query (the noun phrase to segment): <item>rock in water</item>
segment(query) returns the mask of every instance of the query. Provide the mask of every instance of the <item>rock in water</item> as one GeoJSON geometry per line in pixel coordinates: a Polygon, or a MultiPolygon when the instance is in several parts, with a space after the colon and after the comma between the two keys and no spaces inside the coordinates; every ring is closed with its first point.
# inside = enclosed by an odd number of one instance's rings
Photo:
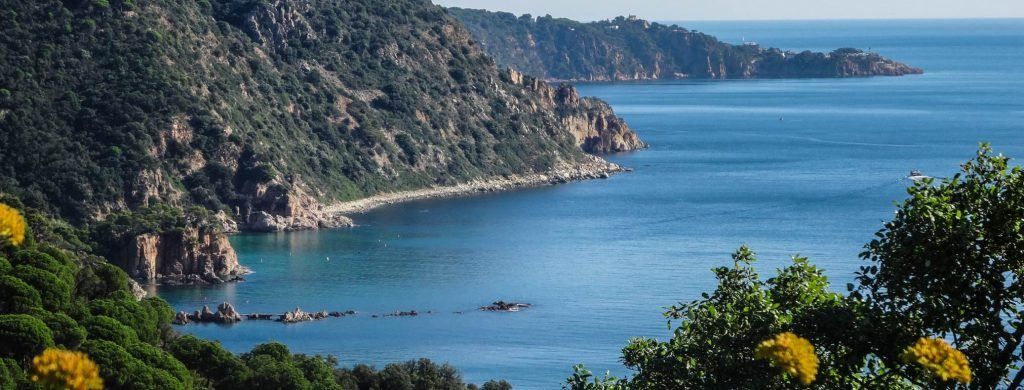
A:
{"type": "Polygon", "coordinates": [[[204,305],[200,312],[199,312],[197,321],[202,322],[213,322],[215,318],[214,314],[207,305],[204,305]]]}
{"type": "Polygon", "coordinates": [[[188,313],[183,311],[179,311],[175,316],[173,320],[172,321],[173,324],[180,325],[185,325],[189,323],[190,323],[190,317],[188,313]]]}
{"type": "Polygon", "coordinates": [[[230,303],[225,302],[218,306],[218,310],[214,317],[214,321],[218,323],[229,324],[241,321],[242,317],[235,309],[230,303]]]}
{"type": "Polygon", "coordinates": [[[510,312],[516,312],[522,309],[531,307],[532,305],[527,303],[507,302],[498,300],[490,305],[481,307],[480,310],[485,311],[510,312]]]}

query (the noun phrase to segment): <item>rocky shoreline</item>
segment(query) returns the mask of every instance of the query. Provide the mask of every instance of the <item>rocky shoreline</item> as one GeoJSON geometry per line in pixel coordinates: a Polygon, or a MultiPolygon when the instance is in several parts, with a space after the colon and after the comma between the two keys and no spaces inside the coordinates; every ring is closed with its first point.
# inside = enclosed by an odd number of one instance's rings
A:
{"type": "Polygon", "coordinates": [[[563,166],[544,173],[538,173],[491,178],[483,178],[451,186],[436,187],[390,193],[380,194],[357,200],[337,203],[325,207],[325,211],[345,215],[365,212],[379,207],[416,200],[456,197],[479,193],[495,192],[565,183],[593,179],[606,179],[617,173],[633,171],[629,168],[625,168],[595,156],[587,155],[586,161],[580,164],[563,166]]]}
{"type": "MultiPolygon", "coordinates": [[[[288,324],[323,320],[331,317],[338,318],[358,315],[356,311],[352,310],[342,311],[329,311],[306,312],[299,308],[279,314],[263,313],[257,313],[241,314],[231,303],[225,302],[217,306],[217,312],[212,311],[207,304],[200,309],[191,312],[179,311],[171,322],[176,325],[186,325],[192,323],[213,323],[225,325],[229,325],[248,320],[273,321],[288,324]]],[[[503,312],[514,313],[534,306],[528,303],[508,302],[499,300],[489,305],[480,307],[478,311],[489,312],[503,312]]],[[[424,314],[429,315],[436,314],[434,310],[420,311],[416,310],[396,311],[383,314],[372,314],[370,318],[403,317],[417,317],[424,314]]],[[[457,311],[453,314],[465,314],[461,311],[457,311]]]]}

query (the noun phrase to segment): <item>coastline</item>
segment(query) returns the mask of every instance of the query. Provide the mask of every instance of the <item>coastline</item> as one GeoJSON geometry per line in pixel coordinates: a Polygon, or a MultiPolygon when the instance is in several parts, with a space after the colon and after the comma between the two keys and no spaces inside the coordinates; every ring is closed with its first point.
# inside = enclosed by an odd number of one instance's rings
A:
{"type": "Polygon", "coordinates": [[[566,165],[552,169],[547,172],[482,178],[459,184],[380,194],[352,201],[338,202],[324,207],[324,211],[329,214],[348,216],[369,211],[376,208],[415,200],[457,197],[480,193],[494,192],[559,184],[577,181],[608,178],[615,173],[632,171],[593,155],[587,155],[587,161],[578,164],[566,165]]]}

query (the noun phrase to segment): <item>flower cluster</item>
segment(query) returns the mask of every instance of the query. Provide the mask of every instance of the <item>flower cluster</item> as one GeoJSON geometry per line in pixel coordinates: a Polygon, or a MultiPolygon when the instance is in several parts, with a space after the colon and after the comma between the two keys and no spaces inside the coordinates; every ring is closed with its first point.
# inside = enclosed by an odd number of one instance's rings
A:
{"type": "Polygon", "coordinates": [[[32,375],[31,379],[45,389],[95,390],[103,389],[103,382],[99,375],[99,367],[85,353],[49,348],[33,359],[32,375]]]}
{"type": "Polygon", "coordinates": [[[755,351],[755,359],[768,360],[774,366],[797,379],[805,385],[812,383],[816,378],[819,362],[813,346],[809,341],[790,332],[785,332],[777,335],[773,338],[760,342],[755,351]]]}
{"type": "Polygon", "coordinates": [[[0,203],[0,242],[6,242],[17,247],[25,240],[26,222],[19,211],[7,205],[0,203]]]}
{"type": "Polygon", "coordinates": [[[971,371],[965,355],[960,351],[952,347],[945,340],[934,338],[920,338],[915,344],[907,348],[902,355],[902,359],[908,363],[917,363],[944,381],[954,380],[965,384],[971,381],[971,371]]]}

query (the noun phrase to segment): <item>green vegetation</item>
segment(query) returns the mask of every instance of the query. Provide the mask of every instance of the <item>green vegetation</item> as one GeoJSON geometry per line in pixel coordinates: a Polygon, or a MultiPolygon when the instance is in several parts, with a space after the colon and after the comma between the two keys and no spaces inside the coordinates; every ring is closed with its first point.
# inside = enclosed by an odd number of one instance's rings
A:
{"type": "MultiPolygon", "coordinates": [[[[720,287],[701,299],[669,308],[665,314],[670,323],[679,322],[669,341],[635,338],[623,349],[623,361],[636,372],[629,379],[599,378],[580,366],[566,384],[569,389],[759,388],[767,389],[800,387],[767,363],[755,358],[754,349],[763,341],[783,332],[791,332],[809,340],[815,347],[819,365],[812,387],[825,389],[842,388],[953,388],[988,389],[1002,387],[1017,388],[1024,379],[1024,371],[1015,371],[1022,363],[1024,284],[1024,251],[1024,172],[983,146],[976,159],[963,164],[963,172],[940,182],[928,179],[915,184],[893,218],[867,246],[862,257],[871,264],[862,267],[846,295],[831,292],[822,271],[801,257],[766,281],[753,270],[754,253],[744,247],[735,253],[732,266],[714,269],[720,287]],[[906,357],[905,352],[921,338],[936,338],[947,341],[965,357],[973,377],[969,384],[940,380],[939,374],[962,378],[956,371],[957,357],[927,369],[906,357]]],[[[928,342],[918,348],[944,349],[942,342],[928,342]]]]}
{"type": "Polygon", "coordinates": [[[618,17],[612,20],[586,23],[548,16],[534,18],[529,14],[518,17],[510,13],[454,8],[448,11],[465,24],[491,57],[498,63],[538,77],[565,80],[619,80],[693,78],[697,79],[839,77],[881,75],[902,75],[921,71],[871,53],[849,48],[835,50],[831,53],[787,52],[777,49],[764,49],[756,45],[733,45],[721,42],[712,36],[673,25],[664,25],[633,18],[618,17]]]}
{"type": "MultiPolygon", "coordinates": [[[[82,247],[74,234],[67,236],[54,232],[77,233],[60,222],[51,220],[36,213],[29,213],[30,240],[18,247],[10,245],[0,247],[0,389],[35,389],[28,374],[32,358],[48,347],[83,351],[98,364],[106,387],[112,389],[311,389],[478,389],[475,385],[465,383],[453,367],[424,360],[389,365],[379,372],[365,365],[338,369],[336,358],[292,354],[285,345],[275,343],[263,344],[240,356],[228,352],[217,343],[177,334],[170,326],[173,313],[169,305],[159,298],[138,299],[132,294],[126,274],[102,259],[82,251],[62,249],[82,247]]],[[[506,382],[490,381],[481,388],[492,390],[511,389],[506,382]]],[[[6,198],[7,203],[18,204],[6,198]]]]}
{"type": "Polygon", "coordinates": [[[378,192],[452,183],[482,176],[545,170],[560,160],[571,161],[583,157],[572,136],[561,127],[560,112],[545,107],[540,94],[511,83],[485,54],[471,44],[469,34],[441,8],[420,0],[377,1],[373,0],[299,2],[280,10],[264,0],[216,0],[192,2],[140,0],[66,1],[10,2],[0,13],[0,138],[0,192],[14,194],[28,206],[63,217],[77,225],[123,210],[157,204],[194,205],[235,216],[254,210],[280,212],[285,198],[299,189],[322,201],[352,199],[378,192]]]}

